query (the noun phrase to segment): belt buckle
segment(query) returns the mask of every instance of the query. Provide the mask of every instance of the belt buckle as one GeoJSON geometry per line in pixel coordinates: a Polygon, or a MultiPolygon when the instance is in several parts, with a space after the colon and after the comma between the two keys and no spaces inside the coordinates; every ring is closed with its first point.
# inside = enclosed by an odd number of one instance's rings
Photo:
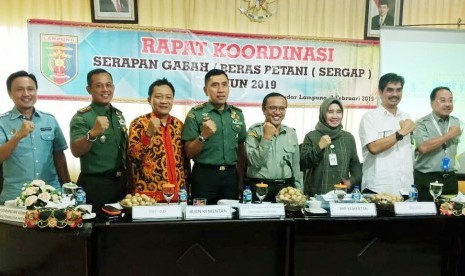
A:
{"type": "Polygon", "coordinates": [[[219,166],[219,170],[221,171],[225,171],[226,170],[226,166],[219,166]]]}
{"type": "Polygon", "coordinates": [[[116,172],[115,176],[116,174],[116,177],[121,177],[122,176],[122,172],[121,171],[117,171],[119,172],[116,172]]]}

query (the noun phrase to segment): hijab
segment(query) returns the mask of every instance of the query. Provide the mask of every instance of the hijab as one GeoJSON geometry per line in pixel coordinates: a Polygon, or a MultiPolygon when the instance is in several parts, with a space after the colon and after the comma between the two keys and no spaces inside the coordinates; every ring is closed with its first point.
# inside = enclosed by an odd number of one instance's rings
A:
{"type": "Polygon", "coordinates": [[[315,129],[323,135],[329,135],[331,139],[334,139],[338,137],[341,133],[343,126],[342,127],[342,122],[336,127],[332,127],[327,124],[326,120],[326,116],[330,105],[334,103],[338,104],[340,107],[343,114],[343,108],[342,104],[338,99],[331,97],[324,100],[320,107],[319,121],[316,125],[315,129]]]}

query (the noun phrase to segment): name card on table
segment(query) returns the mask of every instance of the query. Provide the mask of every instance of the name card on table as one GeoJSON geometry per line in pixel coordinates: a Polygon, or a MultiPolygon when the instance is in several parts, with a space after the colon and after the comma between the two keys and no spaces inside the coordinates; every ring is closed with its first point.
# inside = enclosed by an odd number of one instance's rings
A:
{"type": "Polygon", "coordinates": [[[22,223],[21,224],[25,222],[25,215],[27,211],[26,208],[22,208],[10,207],[0,206],[0,220],[18,223],[22,223]]]}
{"type": "Polygon", "coordinates": [[[331,216],[334,217],[372,217],[377,215],[376,207],[374,203],[340,203],[330,202],[330,208],[331,216]]]}
{"type": "Polygon", "coordinates": [[[132,206],[132,221],[147,221],[168,220],[182,220],[182,206],[178,205],[162,205],[158,206],[132,206]]]}
{"type": "Polygon", "coordinates": [[[398,216],[407,215],[436,215],[437,213],[436,206],[434,202],[395,202],[394,205],[394,209],[395,215],[400,215],[398,216]]]}
{"type": "Polygon", "coordinates": [[[230,205],[205,205],[201,206],[185,206],[185,220],[194,220],[199,219],[197,220],[210,219],[232,219],[232,209],[230,205]]]}
{"type": "Polygon", "coordinates": [[[283,203],[274,203],[270,204],[241,204],[238,206],[239,214],[239,219],[250,218],[281,218],[285,217],[285,211],[283,203]]]}

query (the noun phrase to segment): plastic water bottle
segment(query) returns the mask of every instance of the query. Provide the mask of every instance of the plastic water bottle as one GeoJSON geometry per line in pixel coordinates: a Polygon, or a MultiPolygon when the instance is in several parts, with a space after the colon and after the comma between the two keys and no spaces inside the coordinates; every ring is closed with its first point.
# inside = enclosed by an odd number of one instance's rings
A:
{"type": "Polygon", "coordinates": [[[408,201],[413,202],[417,202],[418,200],[418,191],[415,184],[414,184],[412,185],[411,186],[411,187],[409,191],[409,196],[408,201]]]}
{"type": "Polygon", "coordinates": [[[178,194],[178,201],[179,205],[187,205],[188,199],[188,194],[185,186],[183,185],[181,185],[178,194]]]}
{"type": "Polygon", "coordinates": [[[250,188],[250,186],[246,186],[243,192],[243,203],[246,204],[251,204],[252,202],[252,192],[250,188]]]}
{"type": "Polygon", "coordinates": [[[82,187],[78,187],[75,194],[76,204],[77,205],[87,204],[86,203],[86,193],[82,187]]]}
{"type": "Polygon", "coordinates": [[[360,186],[356,185],[355,187],[354,185],[354,188],[352,192],[352,200],[355,202],[360,202],[362,195],[361,196],[360,186]]]}

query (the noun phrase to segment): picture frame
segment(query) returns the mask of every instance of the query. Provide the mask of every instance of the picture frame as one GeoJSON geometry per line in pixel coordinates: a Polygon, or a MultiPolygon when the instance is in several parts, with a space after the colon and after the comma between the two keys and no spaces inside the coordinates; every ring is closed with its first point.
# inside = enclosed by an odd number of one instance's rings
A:
{"type": "Polygon", "coordinates": [[[403,0],[366,0],[365,23],[364,39],[379,40],[380,33],[379,29],[383,26],[402,26],[402,18],[403,0]],[[380,20],[380,14],[384,13],[383,20],[380,20]],[[381,26],[381,21],[383,22],[381,26]]]}
{"type": "Polygon", "coordinates": [[[138,24],[138,19],[137,0],[90,0],[91,8],[92,22],[97,23],[112,23],[133,24],[138,24]]]}

